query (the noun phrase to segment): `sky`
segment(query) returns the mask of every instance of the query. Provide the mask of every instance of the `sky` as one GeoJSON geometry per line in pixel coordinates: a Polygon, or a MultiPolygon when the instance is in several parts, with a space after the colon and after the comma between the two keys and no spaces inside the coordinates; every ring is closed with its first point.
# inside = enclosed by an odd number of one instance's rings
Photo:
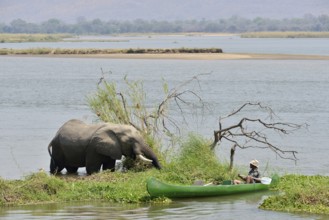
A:
{"type": "Polygon", "coordinates": [[[84,18],[88,20],[99,19],[106,21],[111,20],[133,20],[137,19],[152,20],[166,20],[170,21],[179,20],[199,20],[203,19],[212,20],[223,19],[235,16],[247,18],[263,17],[277,19],[297,17],[298,18],[302,17],[307,14],[311,14],[317,16],[324,14],[329,15],[329,0],[185,0],[187,1],[179,0],[0,0],[0,23],[8,23],[15,19],[22,19],[28,22],[37,23],[45,21],[52,18],[58,19],[68,23],[74,23],[80,18],[84,18]]]}

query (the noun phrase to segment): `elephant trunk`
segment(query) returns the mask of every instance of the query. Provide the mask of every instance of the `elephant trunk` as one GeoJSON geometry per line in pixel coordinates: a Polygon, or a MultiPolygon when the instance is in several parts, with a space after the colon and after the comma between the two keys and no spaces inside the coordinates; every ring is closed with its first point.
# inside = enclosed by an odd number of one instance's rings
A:
{"type": "Polygon", "coordinates": [[[157,169],[161,169],[161,166],[158,160],[158,159],[153,151],[150,150],[152,149],[149,149],[145,152],[144,150],[144,155],[151,163],[152,161],[153,166],[157,168],[157,169]]]}
{"type": "Polygon", "coordinates": [[[157,157],[150,147],[146,145],[145,147],[145,145],[141,148],[138,149],[140,150],[135,150],[135,153],[136,157],[142,160],[147,162],[151,162],[155,168],[156,167],[157,169],[161,169],[161,166],[159,162],[157,157]]]}
{"type": "Polygon", "coordinates": [[[156,160],[153,160],[152,164],[158,169],[161,169],[161,166],[157,158],[154,159],[156,160]]]}

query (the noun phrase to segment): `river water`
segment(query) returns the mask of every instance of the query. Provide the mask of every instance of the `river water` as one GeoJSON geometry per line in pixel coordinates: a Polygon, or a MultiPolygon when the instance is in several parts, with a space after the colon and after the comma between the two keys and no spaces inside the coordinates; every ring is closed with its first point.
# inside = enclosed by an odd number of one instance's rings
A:
{"type": "MultiPolygon", "coordinates": [[[[235,161],[237,165],[244,166],[252,159],[256,158],[261,161],[261,171],[266,174],[267,168],[283,173],[298,173],[310,175],[328,175],[328,152],[327,141],[329,134],[329,78],[328,61],[312,60],[218,60],[214,61],[182,60],[143,60],[64,58],[28,57],[13,57],[1,56],[0,62],[0,160],[3,165],[0,171],[0,177],[7,179],[18,179],[40,169],[49,170],[49,157],[46,147],[60,126],[69,119],[76,118],[89,122],[95,121],[95,117],[88,107],[86,97],[96,91],[97,83],[103,72],[112,71],[104,76],[108,80],[114,80],[123,87],[122,79],[126,74],[130,80],[143,80],[150,107],[162,100],[162,83],[164,78],[172,87],[200,73],[209,73],[199,77],[199,84],[192,84],[190,88],[197,92],[212,108],[204,115],[192,115],[186,129],[192,130],[211,138],[213,131],[217,129],[219,116],[226,115],[247,101],[258,102],[271,106],[281,120],[297,123],[306,123],[310,126],[286,137],[275,137],[274,142],[281,145],[286,149],[298,150],[298,162],[280,159],[272,151],[251,149],[245,150],[237,149],[235,161]]],[[[230,197],[184,200],[178,200],[169,205],[159,206],[121,206],[116,204],[98,203],[45,205],[0,209],[0,217],[4,219],[118,219],[196,219],[201,217],[208,219],[234,219],[244,215],[254,219],[326,219],[325,216],[292,214],[264,211],[256,208],[264,197],[263,194],[230,197]]],[[[290,39],[292,45],[300,45],[304,54],[314,54],[329,55],[328,48],[319,48],[319,40],[307,40],[309,45],[300,44],[299,39],[290,39]],[[310,49],[312,42],[316,52],[310,49]]],[[[286,41],[276,43],[278,53],[302,54],[292,49],[287,52],[286,41]],[[281,51],[279,45],[283,45],[281,51]]],[[[224,145],[217,149],[217,153],[221,159],[228,160],[229,146],[224,145]]],[[[256,48],[275,48],[267,40],[261,41],[256,48]]],[[[231,44],[224,44],[224,51],[234,49],[231,44]]],[[[253,115],[262,113],[253,109],[246,113],[253,115]]],[[[244,43],[234,38],[236,47],[244,43]]],[[[182,45],[186,46],[191,39],[187,37],[182,45]]],[[[241,46],[241,52],[258,52],[247,50],[241,46]]],[[[125,43],[134,42],[135,38],[125,43]]],[[[8,47],[7,43],[0,47],[8,47]]],[[[151,37],[152,44],[156,41],[151,37]]],[[[281,40],[272,39],[272,42],[281,40]]],[[[25,43],[19,46],[26,47],[25,43]]],[[[137,47],[148,46],[143,44],[137,47]]]]}
{"type": "Polygon", "coordinates": [[[250,53],[273,54],[296,54],[319,55],[329,55],[329,38],[317,38],[319,39],[301,38],[296,39],[286,38],[282,39],[270,38],[259,39],[253,38],[241,38],[238,36],[218,36],[196,35],[173,35],[169,36],[159,35],[137,35],[135,36],[81,36],[73,39],[73,42],[69,41],[65,42],[50,42],[14,43],[2,43],[0,47],[5,48],[22,49],[39,47],[42,48],[180,48],[184,47],[189,48],[212,48],[210,47],[221,48],[226,53],[250,53]],[[99,42],[81,42],[77,40],[99,40],[99,42]]]}

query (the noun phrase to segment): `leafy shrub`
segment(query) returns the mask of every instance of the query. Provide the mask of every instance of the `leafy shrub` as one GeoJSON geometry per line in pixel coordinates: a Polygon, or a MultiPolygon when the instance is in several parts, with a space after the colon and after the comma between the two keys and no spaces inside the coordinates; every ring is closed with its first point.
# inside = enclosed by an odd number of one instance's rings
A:
{"type": "Polygon", "coordinates": [[[182,144],[179,150],[178,155],[172,161],[168,166],[169,166],[173,175],[172,177],[172,181],[190,184],[197,180],[200,180],[219,183],[227,179],[232,179],[235,174],[235,171],[229,171],[229,166],[225,164],[220,163],[218,159],[210,147],[211,143],[210,141],[205,139],[198,135],[194,134],[190,134],[182,144]]]}

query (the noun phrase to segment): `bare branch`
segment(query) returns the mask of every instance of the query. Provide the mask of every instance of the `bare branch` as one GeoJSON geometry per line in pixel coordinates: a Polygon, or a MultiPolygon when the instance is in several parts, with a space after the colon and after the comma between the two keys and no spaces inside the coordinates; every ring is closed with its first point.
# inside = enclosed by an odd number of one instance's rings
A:
{"type": "Polygon", "coordinates": [[[201,108],[205,108],[205,104],[200,96],[196,93],[194,91],[188,90],[181,91],[183,87],[187,86],[189,84],[194,81],[199,82],[198,77],[209,73],[205,73],[194,76],[190,79],[180,84],[176,87],[170,90],[167,95],[164,99],[158,106],[156,113],[148,116],[148,118],[153,118],[155,121],[155,129],[158,130],[158,121],[160,121],[162,126],[169,134],[173,135],[173,131],[169,128],[168,125],[172,128],[176,130],[180,133],[181,126],[179,126],[177,121],[169,117],[166,113],[168,110],[169,102],[173,101],[178,109],[181,113],[182,120],[187,123],[185,116],[184,111],[183,105],[187,106],[191,106],[195,107],[198,102],[201,108]],[[193,101],[189,101],[183,96],[190,96],[192,97],[193,101]],[[197,99],[197,102],[194,100],[197,99]]]}
{"type": "MultiPolygon", "coordinates": [[[[211,144],[211,149],[214,149],[216,145],[222,141],[223,139],[234,144],[234,153],[237,146],[242,149],[251,148],[270,149],[281,158],[286,159],[290,159],[296,161],[297,159],[296,154],[299,152],[292,150],[283,150],[281,146],[278,146],[270,142],[267,136],[264,132],[274,131],[284,135],[290,134],[290,133],[303,127],[307,127],[307,124],[298,124],[282,122],[271,122],[269,123],[261,119],[257,118],[255,119],[246,117],[242,117],[237,123],[224,128],[222,127],[223,123],[222,124],[223,120],[238,115],[236,114],[240,113],[246,108],[250,106],[256,106],[260,110],[265,110],[270,118],[275,115],[272,109],[268,106],[264,106],[260,103],[255,103],[247,102],[240,107],[236,110],[224,117],[219,117],[219,130],[214,131],[214,141],[212,145],[211,144]],[[254,130],[249,131],[248,128],[250,125],[254,130]],[[258,127],[258,131],[254,128],[258,127]]],[[[230,159],[233,161],[233,158],[230,159]]]]}
{"type": "Polygon", "coordinates": [[[106,82],[105,75],[106,73],[111,74],[113,73],[110,71],[106,72],[105,73],[101,67],[102,76],[100,78],[98,83],[97,84],[99,85],[104,82],[106,82]]]}
{"type": "Polygon", "coordinates": [[[126,105],[126,101],[122,93],[121,92],[116,94],[121,97],[121,99],[125,112],[127,118],[129,118],[129,116],[126,105]]]}
{"type": "Polygon", "coordinates": [[[274,116],[275,114],[271,108],[267,106],[263,106],[262,104],[258,102],[258,103],[247,102],[245,103],[236,110],[234,110],[228,115],[221,118],[224,119],[232,116],[235,115],[240,112],[245,108],[249,106],[254,106],[259,107],[259,108],[264,110],[269,113],[270,118],[272,118],[273,114],[274,116]]]}

